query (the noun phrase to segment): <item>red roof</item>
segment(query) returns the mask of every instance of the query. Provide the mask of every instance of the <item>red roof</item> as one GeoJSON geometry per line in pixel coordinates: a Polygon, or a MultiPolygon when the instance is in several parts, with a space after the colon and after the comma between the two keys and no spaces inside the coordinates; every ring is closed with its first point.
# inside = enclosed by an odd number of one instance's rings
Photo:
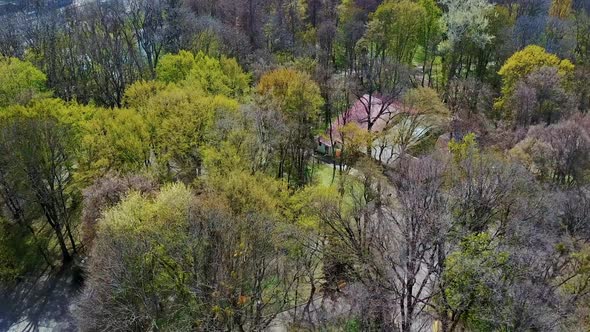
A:
{"type": "MultiPolygon", "coordinates": [[[[332,122],[331,128],[333,143],[342,143],[342,137],[340,133],[340,128],[350,123],[354,123],[363,129],[368,130],[369,119],[373,124],[371,130],[374,132],[380,132],[386,127],[395,115],[403,111],[402,104],[398,101],[383,103],[382,99],[374,96],[365,95],[356,100],[355,104],[349,109],[332,122]]],[[[319,137],[319,141],[326,146],[332,146],[330,139],[330,128],[325,133],[319,137]]]]}

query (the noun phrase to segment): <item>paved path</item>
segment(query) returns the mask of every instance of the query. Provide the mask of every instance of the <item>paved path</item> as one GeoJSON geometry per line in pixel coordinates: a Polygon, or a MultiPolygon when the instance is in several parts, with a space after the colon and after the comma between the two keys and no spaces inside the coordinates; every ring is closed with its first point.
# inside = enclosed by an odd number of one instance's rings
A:
{"type": "Polygon", "coordinates": [[[27,280],[10,289],[0,289],[0,331],[18,332],[51,331],[58,331],[63,332],[76,331],[74,320],[70,311],[71,304],[78,294],[79,286],[72,281],[71,271],[66,270],[55,273],[43,275],[35,280],[27,280]]]}
{"type": "Polygon", "coordinates": [[[304,315],[305,304],[301,305],[296,308],[280,313],[265,330],[267,332],[288,332],[290,327],[293,323],[295,314],[299,323],[307,330],[315,330],[320,329],[330,322],[334,323],[337,320],[345,320],[351,317],[355,309],[348,295],[344,292],[330,296],[326,296],[323,294],[318,294],[311,303],[309,313],[304,315]]]}

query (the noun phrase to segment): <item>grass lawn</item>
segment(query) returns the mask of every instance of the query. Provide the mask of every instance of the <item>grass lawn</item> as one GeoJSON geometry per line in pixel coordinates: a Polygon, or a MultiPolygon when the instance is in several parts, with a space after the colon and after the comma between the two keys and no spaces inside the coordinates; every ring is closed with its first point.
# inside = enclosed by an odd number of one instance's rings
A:
{"type": "Polygon", "coordinates": [[[333,165],[324,163],[318,163],[314,165],[313,174],[313,180],[315,184],[321,187],[333,188],[335,190],[342,188],[338,186],[344,185],[343,200],[343,207],[346,211],[356,205],[355,203],[362,199],[364,190],[364,186],[361,179],[354,175],[359,173],[355,169],[349,170],[348,174],[341,176],[337,167],[334,181],[332,181],[333,173],[333,165]]]}
{"type": "Polygon", "coordinates": [[[318,162],[314,167],[313,173],[314,181],[318,184],[325,187],[336,186],[340,177],[338,168],[337,168],[334,180],[332,182],[333,176],[333,165],[328,164],[320,162],[318,162]]]}

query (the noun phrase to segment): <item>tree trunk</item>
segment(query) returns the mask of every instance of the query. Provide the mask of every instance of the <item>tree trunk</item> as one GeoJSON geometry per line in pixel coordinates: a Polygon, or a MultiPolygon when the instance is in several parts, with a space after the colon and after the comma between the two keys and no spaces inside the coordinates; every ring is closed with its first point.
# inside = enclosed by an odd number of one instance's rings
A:
{"type": "Polygon", "coordinates": [[[67,248],[60,224],[58,223],[54,223],[53,228],[56,234],[62,255],[62,262],[64,265],[72,260],[72,257],[67,248]]]}

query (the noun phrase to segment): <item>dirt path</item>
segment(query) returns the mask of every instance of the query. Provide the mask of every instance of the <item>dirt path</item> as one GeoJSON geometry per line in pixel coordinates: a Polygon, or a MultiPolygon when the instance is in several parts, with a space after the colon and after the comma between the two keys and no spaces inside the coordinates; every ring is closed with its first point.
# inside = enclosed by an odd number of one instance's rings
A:
{"type": "Polygon", "coordinates": [[[54,273],[44,274],[35,280],[27,280],[10,289],[0,289],[0,331],[20,332],[47,331],[76,331],[74,320],[70,311],[71,304],[77,295],[80,287],[72,279],[72,272],[68,269],[54,273]]]}

